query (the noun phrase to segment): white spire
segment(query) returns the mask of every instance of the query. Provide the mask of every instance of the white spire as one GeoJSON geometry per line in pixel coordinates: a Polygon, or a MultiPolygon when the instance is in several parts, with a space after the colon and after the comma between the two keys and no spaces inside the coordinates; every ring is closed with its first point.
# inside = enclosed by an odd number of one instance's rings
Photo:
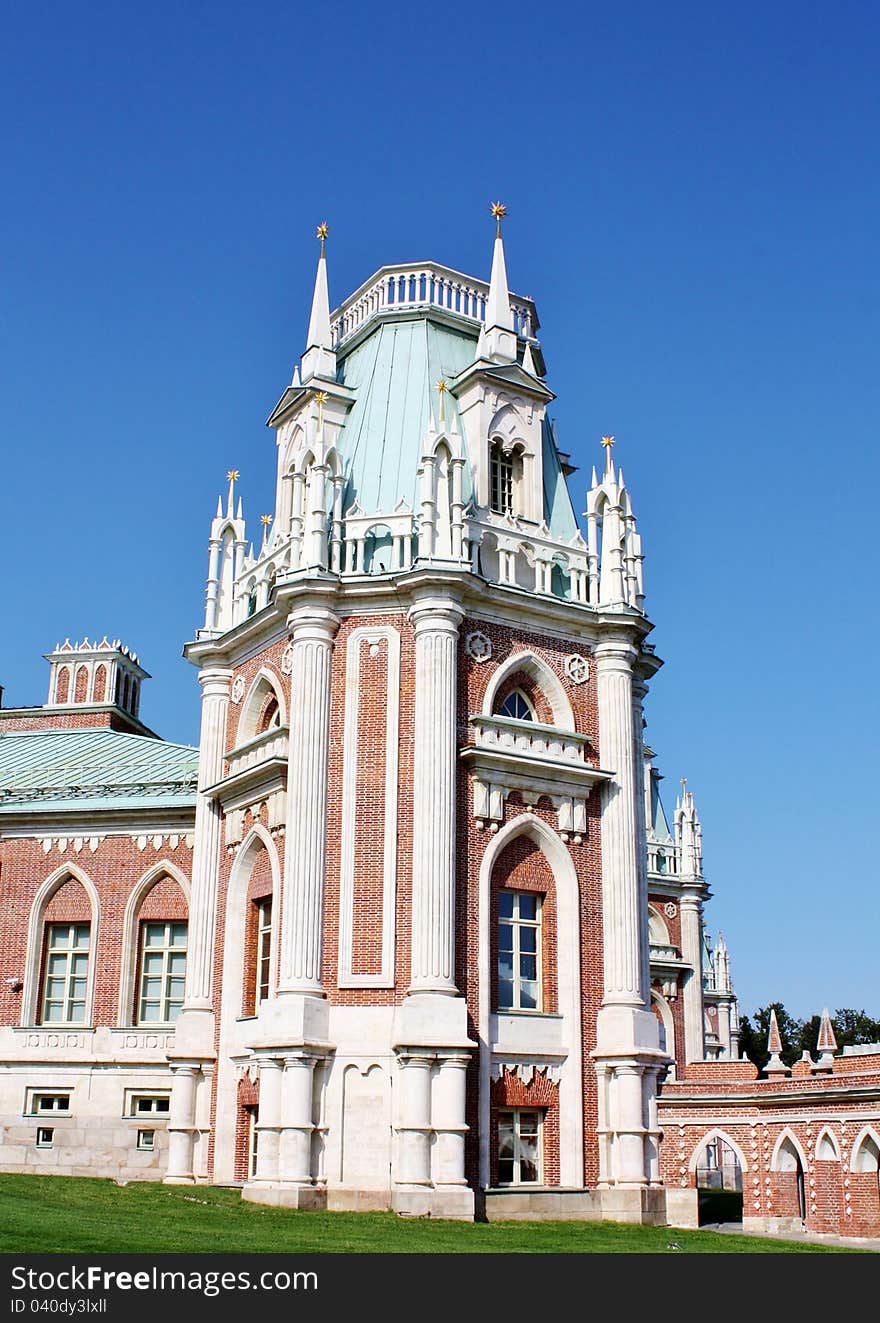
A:
{"type": "Polygon", "coordinates": [[[321,244],[307,338],[306,351],[302,359],[302,380],[307,382],[310,377],[317,376],[333,379],[336,373],[336,358],[332,346],[325,241],[328,231],[326,223],[322,222],[316,230],[321,244]]]}
{"type": "Polygon", "coordinates": [[[498,202],[491,204],[491,211],[497,222],[489,292],[486,304],[486,315],[478,346],[478,356],[499,363],[515,363],[517,359],[517,345],[513,314],[511,309],[501,228],[501,221],[507,212],[504,204],[498,202]]]}

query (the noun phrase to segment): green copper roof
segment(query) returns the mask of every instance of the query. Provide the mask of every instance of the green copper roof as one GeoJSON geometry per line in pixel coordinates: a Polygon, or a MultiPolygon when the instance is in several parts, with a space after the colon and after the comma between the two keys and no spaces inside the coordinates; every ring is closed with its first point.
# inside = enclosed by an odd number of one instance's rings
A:
{"type": "Polygon", "coordinates": [[[542,430],[542,460],[544,495],[544,517],[552,536],[560,540],[569,541],[579,531],[569,491],[557,449],[552,424],[545,418],[542,430]]]}
{"type": "MultiPolygon", "coordinates": [[[[441,378],[451,380],[474,360],[477,338],[421,318],[384,322],[346,357],[340,365],[340,380],[355,391],[355,401],[344,426],[340,442],[349,478],[344,501],[347,509],[356,498],[363,512],[392,512],[402,497],[416,510],[419,498],[417,472],[431,412],[437,422],[439,406],[436,384],[441,378]]],[[[445,407],[447,426],[453,422],[461,429],[456,402],[447,391],[445,407]]],[[[464,497],[468,500],[471,494],[470,478],[465,465],[464,497]]]]}
{"type": "Polygon", "coordinates": [[[199,750],[191,747],[102,728],[88,729],[0,733],[0,813],[34,811],[51,801],[53,808],[100,809],[195,805],[199,750]]]}
{"type": "Polygon", "coordinates": [[[648,825],[653,834],[656,841],[663,843],[672,842],[673,838],[669,828],[659,791],[658,778],[654,775],[651,779],[651,795],[652,821],[648,825]]]}

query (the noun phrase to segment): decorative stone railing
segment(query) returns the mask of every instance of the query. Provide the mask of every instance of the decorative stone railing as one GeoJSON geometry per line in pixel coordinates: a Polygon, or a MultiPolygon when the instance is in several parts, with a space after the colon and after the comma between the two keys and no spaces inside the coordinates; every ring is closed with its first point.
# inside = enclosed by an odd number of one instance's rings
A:
{"type": "Polygon", "coordinates": [[[227,777],[232,778],[247,770],[276,759],[287,761],[289,734],[288,727],[276,726],[238,746],[227,755],[227,777]]]}
{"type": "Polygon", "coordinates": [[[647,868],[649,874],[676,877],[680,871],[680,861],[677,847],[670,845],[659,845],[649,842],[647,849],[647,868]]]}
{"type": "MultiPolygon", "coordinates": [[[[480,323],[485,319],[489,285],[447,267],[432,263],[385,266],[369,281],[358,289],[340,306],[331,319],[331,330],[334,346],[339,346],[374,316],[397,311],[408,312],[421,307],[431,307],[451,312],[474,323],[480,323]]],[[[530,301],[511,296],[510,303],[517,335],[532,339],[538,326],[534,306],[530,301]]]]}
{"type": "Polygon", "coordinates": [[[652,964],[669,963],[669,962],[680,963],[681,959],[680,953],[677,947],[670,945],[666,945],[651,943],[649,948],[650,954],[650,960],[652,964]]]}
{"type": "Polygon", "coordinates": [[[583,764],[585,747],[589,742],[586,736],[554,727],[532,722],[523,722],[511,718],[496,716],[475,716],[470,719],[475,729],[476,743],[479,747],[518,754],[530,759],[551,760],[561,760],[568,763],[583,764]]]}

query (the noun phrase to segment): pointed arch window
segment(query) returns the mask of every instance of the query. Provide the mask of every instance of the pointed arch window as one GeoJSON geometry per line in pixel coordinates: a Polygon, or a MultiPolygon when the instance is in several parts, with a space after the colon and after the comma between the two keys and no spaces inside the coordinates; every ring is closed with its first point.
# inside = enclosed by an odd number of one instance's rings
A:
{"type": "Polygon", "coordinates": [[[521,689],[515,689],[508,694],[498,706],[496,715],[520,721],[535,721],[535,714],[530,702],[521,689]]]}
{"type": "Polygon", "coordinates": [[[40,1021],[44,1024],[81,1024],[85,1022],[90,946],[90,925],[86,923],[52,923],[47,926],[45,965],[40,1021]]]}
{"type": "Polygon", "coordinates": [[[490,504],[493,511],[500,514],[513,513],[514,467],[513,454],[505,453],[501,443],[496,441],[492,444],[490,452],[490,504]]]}

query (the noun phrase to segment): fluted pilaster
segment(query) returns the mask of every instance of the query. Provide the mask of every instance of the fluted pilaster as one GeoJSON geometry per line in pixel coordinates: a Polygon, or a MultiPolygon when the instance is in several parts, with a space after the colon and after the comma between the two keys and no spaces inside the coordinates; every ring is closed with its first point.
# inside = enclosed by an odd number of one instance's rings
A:
{"type": "Polygon", "coordinates": [[[427,992],[456,993],[454,975],[456,728],[457,652],[459,625],[463,614],[453,602],[433,598],[417,604],[410,611],[416,638],[413,872],[411,993],[427,992]]]}
{"type": "Polygon", "coordinates": [[[684,981],[683,996],[685,1028],[685,1049],[687,1061],[702,1060],[705,1054],[702,976],[702,907],[699,895],[689,891],[682,894],[680,900],[682,957],[694,970],[684,981]]]}
{"type": "Polygon", "coordinates": [[[292,656],[287,820],[279,979],[279,992],[308,992],[322,995],[321,974],[322,921],[326,844],[327,779],[332,645],[340,621],[325,607],[310,605],[295,613],[291,620],[292,656]]]}
{"type": "Polygon", "coordinates": [[[636,654],[632,647],[614,642],[599,645],[596,652],[600,752],[603,765],[614,772],[614,779],[605,786],[601,824],[603,889],[603,914],[605,1003],[644,1006],[647,992],[645,977],[647,954],[642,952],[642,927],[647,924],[646,910],[642,913],[640,853],[644,854],[644,823],[642,803],[641,764],[636,762],[632,663],[636,654]]]}
{"type": "Polygon", "coordinates": [[[204,792],[222,778],[231,670],[224,668],[204,668],[199,675],[202,697],[198,792],[196,804],[192,881],[189,920],[186,981],[184,1010],[211,1010],[216,904],[222,824],[220,806],[204,792]]]}

